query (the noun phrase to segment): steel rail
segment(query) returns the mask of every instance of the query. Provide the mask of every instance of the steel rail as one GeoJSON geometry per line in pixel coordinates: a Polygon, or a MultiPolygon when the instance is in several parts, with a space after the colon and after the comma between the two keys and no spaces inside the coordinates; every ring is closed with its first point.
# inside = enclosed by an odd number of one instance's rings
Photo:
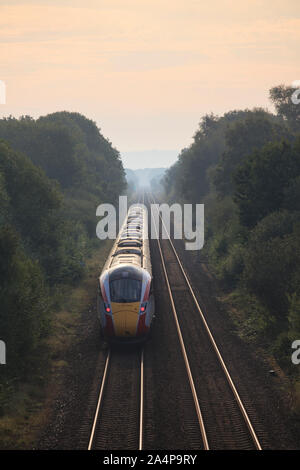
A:
{"type": "Polygon", "coordinates": [[[154,226],[157,238],[158,246],[162,263],[163,270],[171,303],[174,318],[178,335],[186,369],[191,390],[193,398],[198,420],[204,448],[205,450],[209,450],[209,446],[205,427],[201,410],[195,386],[194,381],[189,362],[180,326],[173,297],[168,276],[163,255],[162,252],[160,242],[158,236],[157,227],[154,221],[154,226]]]}
{"type": "Polygon", "coordinates": [[[88,450],[91,450],[93,445],[95,434],[96,429],[98,421],[100,409],[102,404],[103,396],[107,375],[108,368],[110,361],[110,356],[111,354],[109,349],[106,360],[105,365],[104,371],[101,384],[98,400],[94,418],[88,447],[88,450]]]}
{"type": "MultiPolygon", "coordinates": [[[[184,277],[195,304],[209,337],[225,375],[228,382],[236,400],[238,404],[240,410],[246,423],[250,433],[255,446],[257,450],[262,450],[260,443],[250,419],[241,399],[236,387],[218,347],[204,315],[185,271],[175,248],[165,225],[158,211],[159,217],[163,224],[166,232],[168,236],[168,240],[171,246],[177,260],[179,266],[184,277]]],[[[153,195],[151,195],[153,202],[155,202],[153,195]]]]}
{"type": "Polygon", "coordinates": [[[144,351],[142,348],[141,354],[141,358],[140,379],[140,410],[139,431],[139,450],[143,450],[143,433],[144,427],[143,423],[144,411],[144,351]]]}
{"type": "MultiPolygon", "coordinates": [[[[94,417],[88,446],[88,450],[92,450],[93,448],[97,427],[101,418],[101,410],[103,403],[104,397],[104,393],[107,380],[111,357],[111,352],[109,349],[106,359],[98,399],[94,417]]],[[[141,352],[140,367],[140,390],[139,397],[140,401],[139,414],[139,438],[138,449],[142,451],[143,445],[143,425],[144,403],[144,351],[142,348],[141,352]]]]}

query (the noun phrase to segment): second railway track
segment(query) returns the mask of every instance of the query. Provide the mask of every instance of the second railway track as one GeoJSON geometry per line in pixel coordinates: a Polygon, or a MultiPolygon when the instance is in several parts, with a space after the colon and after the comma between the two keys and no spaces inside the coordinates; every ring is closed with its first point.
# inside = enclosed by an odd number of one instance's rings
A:
{"type": "Polygon", "coordinates": [[[194,400],[204,447],[208,449],[253,449],[260,450],[261,446],[247,412],[211,332],[180,260],[171,239],[163,240],[157,239],[163,270],[165,277],[182,350],[184,356],[189,381],[194,400]]]}

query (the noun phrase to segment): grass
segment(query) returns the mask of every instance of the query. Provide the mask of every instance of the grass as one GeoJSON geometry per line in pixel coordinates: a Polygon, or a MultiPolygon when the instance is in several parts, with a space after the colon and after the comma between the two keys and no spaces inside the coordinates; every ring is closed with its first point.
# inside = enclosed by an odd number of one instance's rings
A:
{"type": "Polygon", "coordinates": [[[105,262],[112,245],[112,241],[108,240],[93,248],[90,256],[86,261],[86,267],[85,274],[77,286],[62,286],[57,293],[59,307],[53,311],[51,332],[45,344],[41,346],[41,357],[46,355],[28,380],[24,382],[5,384],[5,396],[1,398],[5,403],[5,411],[0,417],[0,449],[30,449],[34,448],[41,431],[48,421],[53,401],[59,389],[63,373],[69,365],[65,358],[67,351],[78,341],[77,330],[83,313],[95,298],[96,280],[105,262]]]}
{"type": "Polygon", "coordinates": [[[266,331],[268,326],[272,320],[266,310],[258,301],[255,297],[251,295],[243,289],[236,289],[230,293],[225,294],[221,300],[229,307],[229,313],[240,337],[248,342],[254,342],[263,336],[266,331]]]}
{"type": "Polygon", "coordinates": [[[293,385],[292,392],[292,410],[294,414],[298,417],[300,417],[300,379],[296,380],[295,380],[293,385]]]}
{"type": "Polygon", "coordinates": [[[300,366],[295,366],[291,364],[291,355],[290,342],[282,345],[282,349],[275,354],[274,338],[282,328],[270,314],[266,308],[260,303],[256,297],[240,287],[229,292],[224,290],[218,299],[228,313],[231,320],[235,328],[236,334],[245,342],[251,345],[258,357],[263,358],[270,371],[275,371],[277,377],[280,378],[280,385],[278,385],[284,393],[287,401],[287,404],[292,416],[299,421],[300,419],[300,381],[299,370],[300,366]]]}

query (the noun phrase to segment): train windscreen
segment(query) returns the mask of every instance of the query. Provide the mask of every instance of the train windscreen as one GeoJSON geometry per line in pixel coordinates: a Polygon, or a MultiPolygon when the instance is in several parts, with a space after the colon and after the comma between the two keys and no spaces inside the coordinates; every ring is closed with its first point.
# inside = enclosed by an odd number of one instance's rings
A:
{"type": "Polygon", "coordinates": [[[140,301],[142,286],[142,282],[139,280],[128,278],[124,278],[120,279],[110,280],[110,294],[111,302],[121,303],[130,302],[136,302],[140,301]]]}

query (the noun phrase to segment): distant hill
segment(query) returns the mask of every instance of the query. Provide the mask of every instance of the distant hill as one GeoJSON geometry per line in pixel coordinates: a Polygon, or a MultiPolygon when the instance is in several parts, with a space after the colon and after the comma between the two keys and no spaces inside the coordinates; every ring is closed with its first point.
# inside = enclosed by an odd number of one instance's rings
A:
{"type": "Polygon", "coordinates": [[[158,182],[163,176],[167,168],[145,168],[143,169],[138,169],[134,170],[130,169],[125,169],[126,175],[127,180],[129,184],[136,186],[145,187],[150,186],[152,181],[158,182]]]}

